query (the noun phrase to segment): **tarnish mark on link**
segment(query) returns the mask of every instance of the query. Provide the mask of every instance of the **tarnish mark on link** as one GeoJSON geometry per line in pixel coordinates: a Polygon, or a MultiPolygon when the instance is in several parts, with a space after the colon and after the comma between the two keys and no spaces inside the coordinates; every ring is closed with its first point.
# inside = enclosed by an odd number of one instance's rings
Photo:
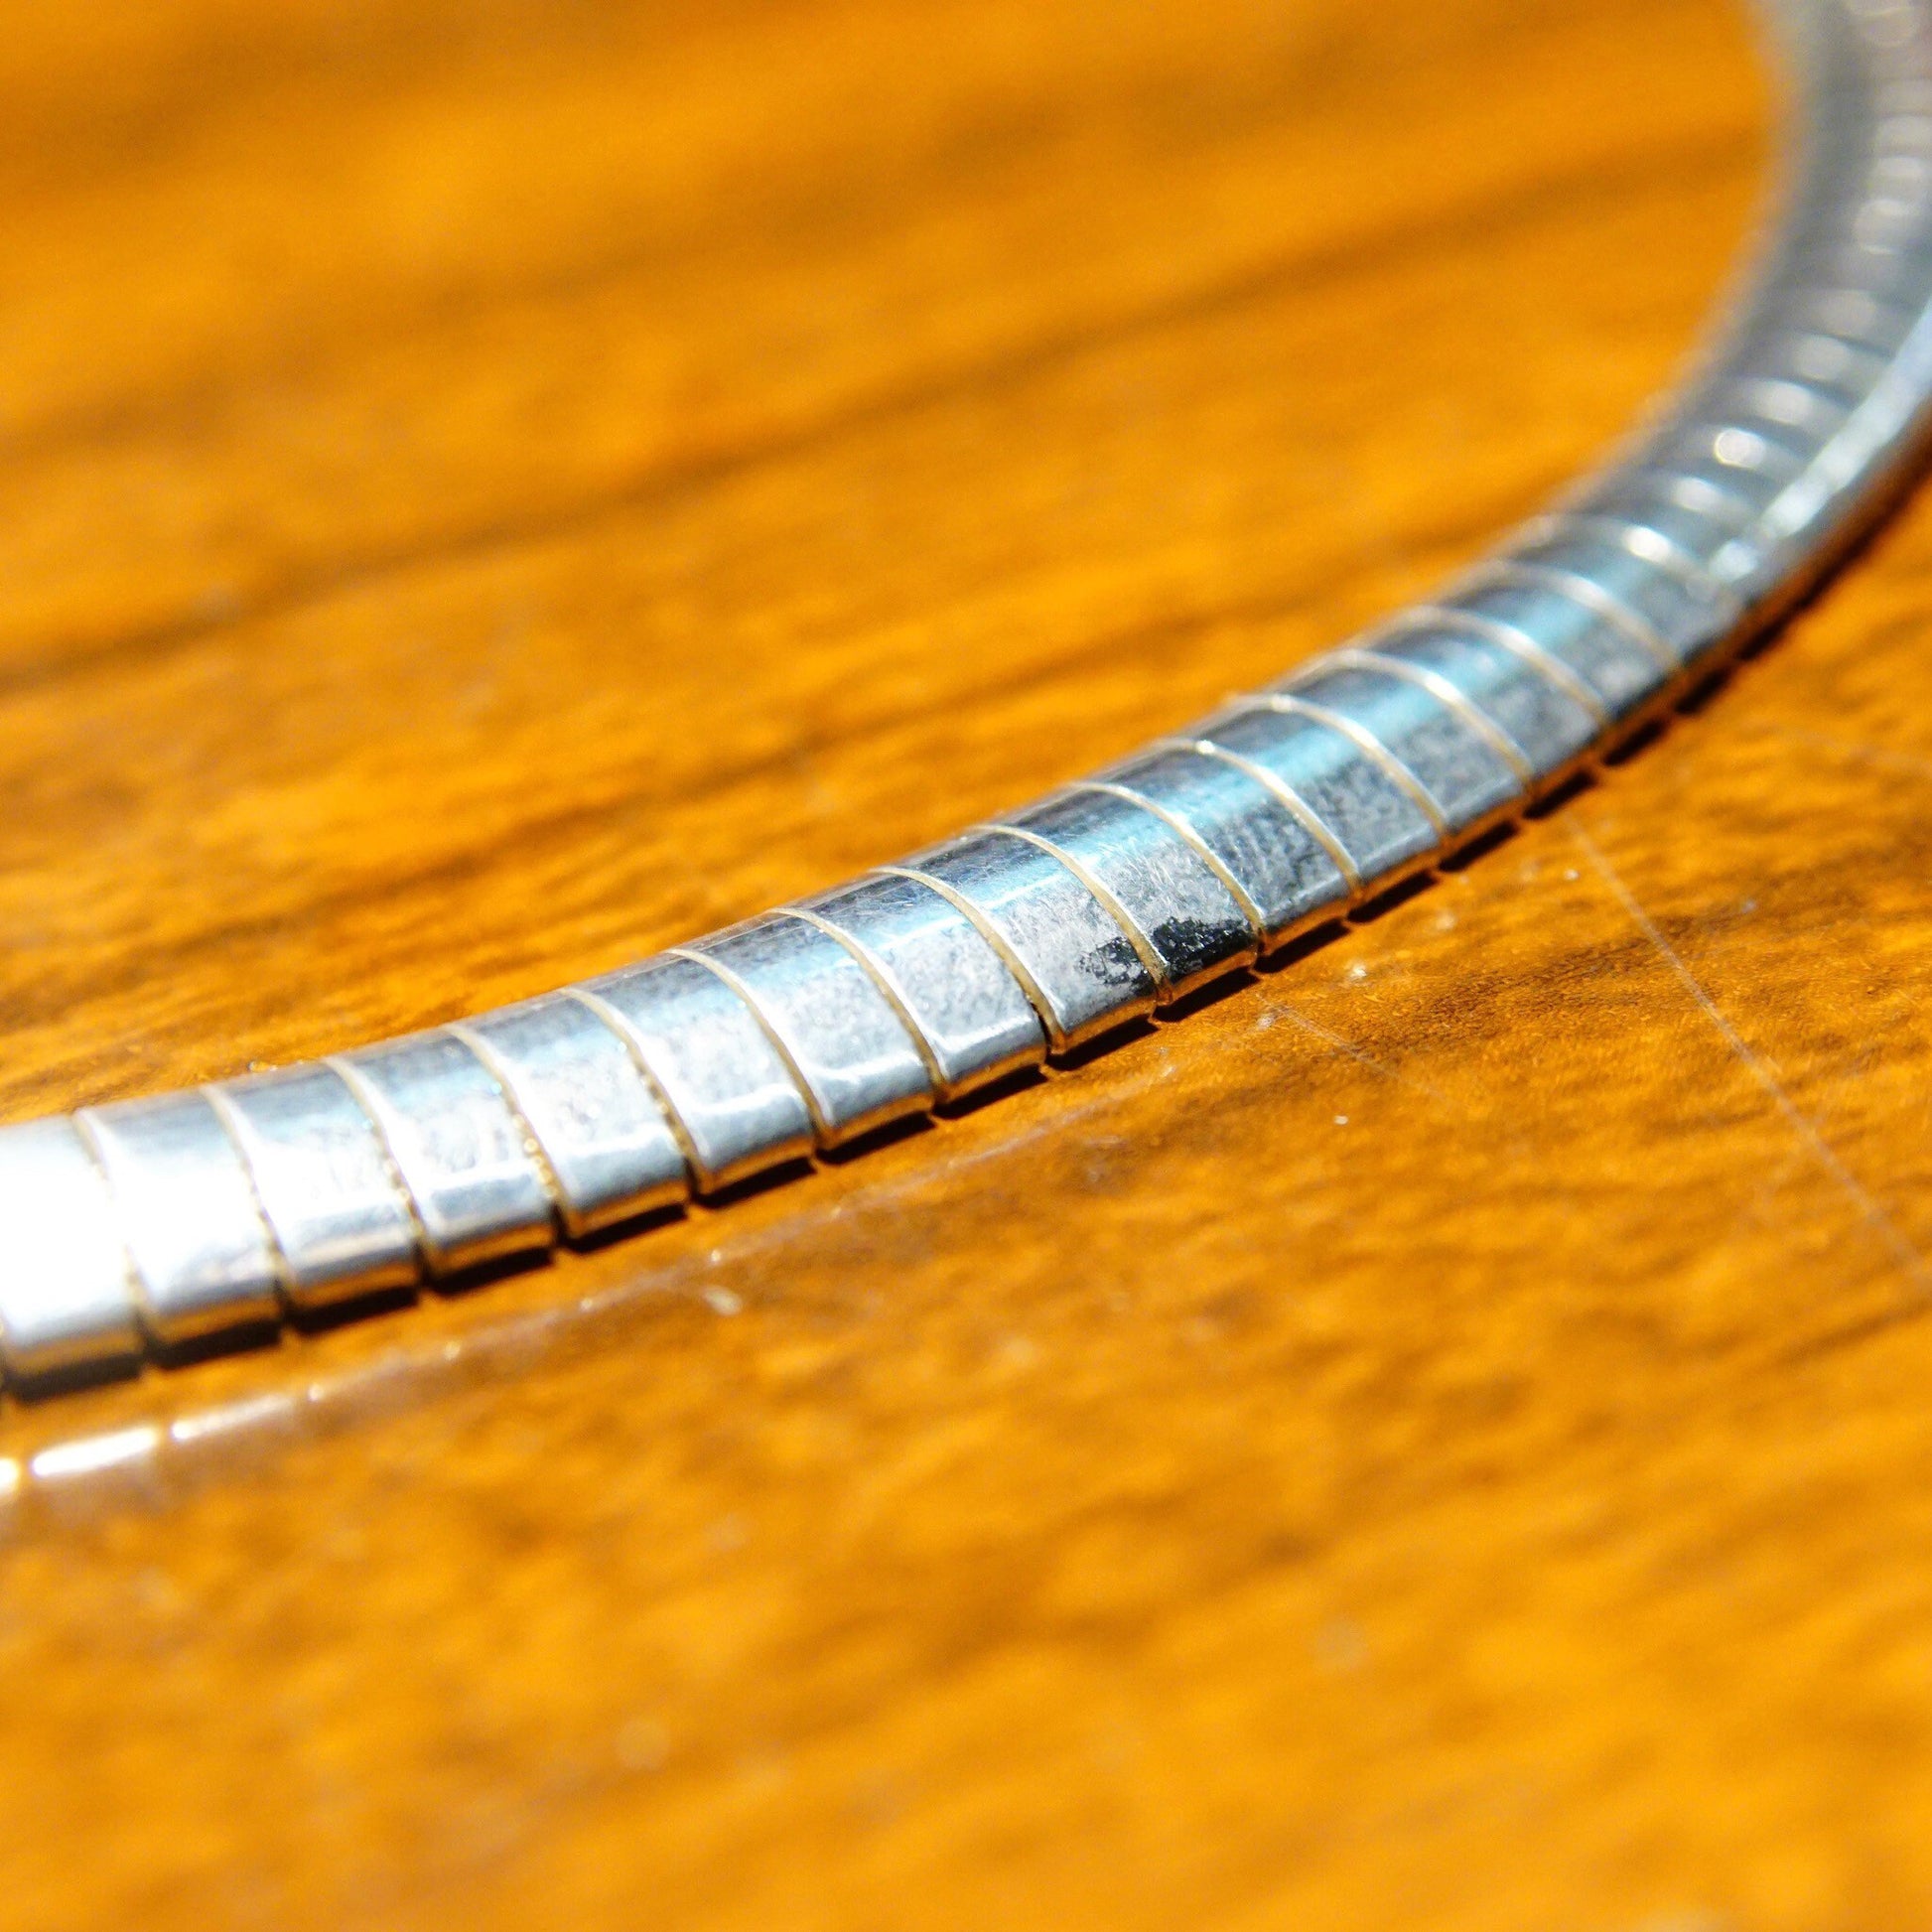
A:
{"type": "Polygon", "coordinates": [[[1110,780],[1083,779],[1064,787],[1069,792],[1087,791],[1115,796],[1161,819],[1200,857],[1231,896],[1253,929],[1258,946],[1266,944],[1267,934],[1264,916],[1242,884],[1214,851],[1183,818],[1127,786],[1110,780]]]}
{"type": "Polygon", "coordinates": [[[1156,949],[1116,897],[1076,858],[1056,844],[1030,829],[991,820],[971,830],[1010,837],[1032,845],[1065,868],[1089,893],[1120,929],[1163,997],[1171,993],[1170,977],[1156,949]]]}

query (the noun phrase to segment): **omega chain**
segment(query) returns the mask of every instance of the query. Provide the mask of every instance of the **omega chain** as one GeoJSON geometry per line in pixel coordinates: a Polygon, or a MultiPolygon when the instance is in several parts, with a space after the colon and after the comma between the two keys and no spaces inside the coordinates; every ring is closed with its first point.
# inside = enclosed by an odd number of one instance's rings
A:
{"type": "Polygon", "coordinates": [[[1600,759],[1813,585],[1903,478],[1932,398],[1932,0],[1785,0],[1773,10],[1794,91],[1786,207],[1726,328],[1674,400],[1610,464],[1428,602],[1046,799],[831,891],[597,979],[466,1022],[261,1075],[0,1131],[0,1360],[11,1383],[111,1368],[175,1346],[583,1237],[939,1105],[1148,1014],[1443,860],[1600,759]]]}

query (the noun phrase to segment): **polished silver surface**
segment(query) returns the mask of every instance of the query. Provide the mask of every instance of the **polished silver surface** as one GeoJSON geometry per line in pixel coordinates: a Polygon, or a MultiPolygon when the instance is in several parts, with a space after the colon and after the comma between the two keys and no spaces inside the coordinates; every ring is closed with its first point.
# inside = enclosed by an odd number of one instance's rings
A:
{"type": "Polygon", "coordinates": [[[1495,751],[1511,765],[1520,787],[1536,791],[1544,780],[1565,769],[1588,747],[1597,729],[1591,713],[1542,668],[1490,638],[1461,629],[1418,626],[1364,640],[1361,650],[1348,653],[1349,661],[1378,667],[1419,680],[1487,735],[1495,751]]]}
{"type": "Polygon", "coordinates": [[[1530,774],[1514,762],[1494,731],[1469,719],[1465,708],[1447,702],[1425,682],[1384,666],[1329,659],[1316,668],[1296,675],[1271,691],[1273,700],[1304,705],[1371,742],[1410,789],[1424,795],[1425,809],[1446,835],[1463,834],[1492,823],[1520,802],[1530,774]]]}
{"type": "Polygon", "coordinates": [[[0,1130],[0,1226],[5,1232],[5,1260],[0,1265],[0,1347],[10,1377],[18,1383],[65,1371],[132,1360],[139,1349],[139,1330],[129,1262],[115,1222],[105,1177],[72,1121],[56,1118],[0,1130]]]}
{"type": "Polygon", "coordinates": [[[937,1098],[948,1101],[1041,1060],[1047,1048],[1046,1031],[1018,979],[973,919],[932,886],[903,876],[880,873],[787,908],[837,934],[865,961],[919,1037],[935,1077],[937,1098]]]}
{"type": "MultiPolygon", "coordinates": [[[[1362,674],[1373,680],[1393,679],[1426,695],[1433,703],[1428,717],[1435,718],[1439,706],[1453,720],[1459,738],[1475,737],[1485,752],[1484,763],[1497,759],[1510,774],[1506,810],[1518,806],[1524,789],[1533,787],[1540,773],[1521,746],[1449,676],[1409,654],[1379,652],[1368,638],[1360,643],[1325,654],[1325,663],[1336,670],[1362,674]]],[[[1412,770],[1419,770],[1417,759],[1405,758],[1412,770]]],[[[1442,806],[1441,787],[1432,787],[1442,806]]],[[[1377,732],[1388,743],[1388,732],[1377,732]]]]}
{"type": "Polygon", "coordinates": [[[532,1139],[555,1185],[557,1207],[567,1233],[580,1237],[686,1198],[690,1182],[682,1148],[625,1038],[584,1001],[557,993],[488,1015],[452,1030],[495,1077],[532,1139]]]}
{"type": "Polygon", "coordinates": [[[1576,599],[1587,604],[1605,625],[1620,631],[1649,656],[1666,679],[1682,668],[1711,629],[1730,621],[1736,605],[1696,597],[1679,578],[1593,531],[1569,529],[1538,540],[1516,540],[1507,552],[1512,567],[1562,583],[1576,599]]]}
{"type": "Polygon", "coordinates": [[[707,1193],[812,1151],[813,1120],[795,1077],[759,1017],[721,975],[693,958],[664,957],[588,982],[576,991],[626,1037],[668,1108],[699,1191],[707,1193]]]}
{"type": "Polygon", "coordinates": [[[215,1109],[204,1093],[191,1092],[85,1111],[76,1118],[111,1187],[119,1232],[132,1265],[143,1324],[165,1345],[194,1341],[224,1329],[274,1320],[282,1270],[241,1157],[215,1109]]]}
{"type": "Polygon", "coordinates": [[[523,1126],[494,1076],[468,1043],[449,1031],[419,1035],[345,1055],[331,1062],[367,1110],[412,1203],[428,1270],[439,1276],[549,1246],[552,1236],[552,1197],[523,1126]]]}
{"type": "Polygon", "coordinates": [[[936,1083],[916,1037],[885,990],[856,953],[832,933],[809,920],[779,912],[723,932],[689,949],[722,974],[758,1014],[803,1088],[819,1145],[830,1147],[931,1105],[936,1083]]]}
{"type": "Polygon", "coordinates": [[[1779,0],[1775,7],[1797,104],[1786,211],[1730,321],[1678,394],[1607,463],[1434,596],[1203,721],[985,826],[845,886],[567,992],[315,1066],[1,1132],[0,1352],[12,1381],[130,1358],[140,1329],[168,1343],[513,1254],[724,1187],[1080,1045],[1433,865],[1605,755],[1787,608],[1848,548],[1924,443],[1932,385],[1932,0],[1779,0]]]}
{"type": "Polygon", "coordinates": [[[1311,824],[1320,829],[1362,891],[1376,884],[1393,884],[1436,855],[1446,835],[1419,795],[1416,783],[1390,774],[1388,754],[1375,755],[1340,725],[1305,711],[1289,710],[1263,696],[1238,702],[1192,727],[1189,736],[1241,759],[1248,768],[1273,780],[1283,794],[1299,802],[1311,824]]]}
{"type": "Polygon", "coordinates": [[[248,1167],[259,1205],[283,1260],[287,1294],[297,1307],[316,1309],[368,1292],[410,1285],[419,1273],[418,1240],[409,1203],[371,1119],[337,1071],[326,1065],[311,1065],[225,1083],[207,1094],[248,1167]]]}
{"type": "Polygon", "coordinates": [[[1670,682],[1668,667],[1620,626],[1604,621],[1567,579],[1522,569],[1504,558],[1472,567],[1437,601],[1437,609],[1522,636],[1538,653],[1562,666],[1610,721],[1621,721],[1639,712],[1670,682]]]}

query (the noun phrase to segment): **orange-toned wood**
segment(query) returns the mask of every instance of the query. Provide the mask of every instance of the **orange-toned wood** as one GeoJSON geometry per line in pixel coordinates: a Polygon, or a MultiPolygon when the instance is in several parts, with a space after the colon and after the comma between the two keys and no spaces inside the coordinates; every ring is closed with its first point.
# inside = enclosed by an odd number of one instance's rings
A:
{"type": "MultiPolygon", "coordinates": [[[[1931,503],[1918,506],[1767,653],[1594,789],[1376,919],[1084,1064],[810,1176],[454,1298],[0,1417],[18,1487],[0,1546],[0,1923],[10,1926],[779,1927],[1815,1928],[1921,1923],[1932,1908],[1932,1049],[1931,503]]],[[[556,0],[15,0],[0,47],[0,1112],[11,1118],[330,1049],[589,973],[887,857],[1122,750],[1419,589],[1578,467],[1670,371],[1749,225],[1769,109],[1741,19],[1719,1],[813,0],[560,6],[556,0]]]]}

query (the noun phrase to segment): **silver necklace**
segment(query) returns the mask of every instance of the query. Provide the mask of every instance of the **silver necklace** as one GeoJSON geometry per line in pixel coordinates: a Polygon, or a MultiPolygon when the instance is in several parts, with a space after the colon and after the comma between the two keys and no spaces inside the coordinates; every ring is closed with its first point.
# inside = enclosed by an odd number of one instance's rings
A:
{"type": "Polygon", "coordinates": [[[13,1384],[114,1368],[163,1350],[581,1238],[926,1111],[1140,1018],[1398,885],[1549,796],[1761,630],[1826,570],[1896,486],[1932,411],[1932,0],[1784,0],[1774,9],[1795,91],[1788,204],[1745,295],[1687,386],[1614,460],[1441,593],[1125,760],[1014,813],[834,890],[554,995],[319,1062],[0,1131],[0,1358],[13,1384]]]}

